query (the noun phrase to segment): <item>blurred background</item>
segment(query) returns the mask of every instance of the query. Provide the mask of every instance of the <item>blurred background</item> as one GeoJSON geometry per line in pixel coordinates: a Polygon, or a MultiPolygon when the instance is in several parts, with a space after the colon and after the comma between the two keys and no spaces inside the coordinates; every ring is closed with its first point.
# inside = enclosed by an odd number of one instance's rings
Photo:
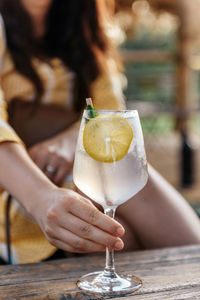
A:
{"type": "Polygon", "coordinates": [[[145,143],[148,161],[171,183],[179,190],[198,212],[200,212],[200,99],[200,0],[115,0],[114,28],[110,28],[110,35],[120,47],[120,53],[125,66],[125,72],[127,79],[127,86],[125,93],[128,103],[128,107],[139,111],[145,138],[145,143]]]}

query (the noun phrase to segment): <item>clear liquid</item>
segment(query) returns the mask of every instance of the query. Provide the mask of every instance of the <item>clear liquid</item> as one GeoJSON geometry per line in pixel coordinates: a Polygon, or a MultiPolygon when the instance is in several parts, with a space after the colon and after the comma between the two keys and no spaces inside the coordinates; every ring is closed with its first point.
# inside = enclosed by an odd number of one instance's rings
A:
{"type": "Polygon", "coordinates": [[[138,192],[144,187],[147,181],[146,163],[144,160],[136,158],[134,153],[128,153],[124,158],[119,161],[111,163],[104,163],[97,161],[93,159],[86,153],[81,150],[77,152],[75,161],[74,166],[74,181],[77,187],[85,194],[93,200],[98,203],[104,207],[111,206],[117,206],[123,203],[129,199],[138,192]]]}
{"type": "MultiPolygon", "coordinates": [[[[91,158],[85,151],[83,144],[83,130],[85,126],[85,121],[83,116],[79,135],[74,164],[73,177],[75,185],[87,196],[104,207],[113,206],[117,206],[125,202],[140,191],[145,186],[148,177],[147,170],[147,164],[142,131],[138,115],[136,111],[117,112],[107,111],[106,114],[118,114],[127,119],[133,130],[133,138],[127,154],[120,160],[112,163],[104,163],[91,158]]],[[[84,116],[87,116],[86,112],[84,116]]]]}

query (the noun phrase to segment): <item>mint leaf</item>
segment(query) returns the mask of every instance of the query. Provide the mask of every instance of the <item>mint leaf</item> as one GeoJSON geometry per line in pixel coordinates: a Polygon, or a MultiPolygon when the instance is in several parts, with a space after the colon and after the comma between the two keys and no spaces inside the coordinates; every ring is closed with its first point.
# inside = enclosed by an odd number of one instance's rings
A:
{"type": "Polygon", "coordinates": [[[89,112],[89,116],[90,118],[94,118],[99,115],[98,114],[98,113],[96,109],[90,105],[87,105],[86,110],[90,111],[89,112]]]}
{"type": "MultiPolygon", "coordinates": [[[[93,106],[89,105],[87,105],[86,109],[88,112],[88,117],[91,118],[89,119],[94,118],[98,116],[98,112],[97,111],[93,106]]],[[[86,123],[90,120],[87,118],[85,118],[86,123]]]]}

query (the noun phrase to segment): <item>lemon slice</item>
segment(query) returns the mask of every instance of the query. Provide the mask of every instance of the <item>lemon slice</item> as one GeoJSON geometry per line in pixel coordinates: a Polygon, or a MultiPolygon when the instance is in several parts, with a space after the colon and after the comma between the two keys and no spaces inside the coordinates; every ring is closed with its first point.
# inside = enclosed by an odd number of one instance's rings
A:
{"type": "Polygon", "coordinates": [[[112,162],[117,161],[123,158],[127,153],[131,143],[133,136],[133,131],[130,125],[126,119],[120,116],[116,115],[100,115],[91,119],[86,125],[83,132],[83,144],[86,152],[94,159],[103,162],[112,162]]]}

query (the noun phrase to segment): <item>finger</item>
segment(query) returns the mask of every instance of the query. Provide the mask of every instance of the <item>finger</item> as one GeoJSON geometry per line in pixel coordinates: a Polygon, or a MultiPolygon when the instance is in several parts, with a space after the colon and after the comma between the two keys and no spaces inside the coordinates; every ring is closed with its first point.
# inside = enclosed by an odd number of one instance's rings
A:
{"type": "Polygon", "coordinates": [[[49,178],[54,182],[54,180],[55,176],[58,171],[59,167],[58,159],[52,155],[51,154],[47,156],[46,165],[45,165],[43,170],[44,172],[47,176],[49,178]]]}
{"type": "Polygon", "coordinates": [[[31,156],[31,152],[30,155],[31,157],[35,164],[43,171],[44,171],[45,165],[46,167],[47,159],[47,155],[46,155],[41,151],[37,152],[36,152],[31,156]]]}
{"type": "Polygon", "coordinates": [[[54,246],[59,249],[61,249],[67,252],[73,253],[85,253],[85,252],[80,250],[80,252],[78,252],[78,249],[77,251],[72,247],[70,245],[66,244],[60,240],[59,240],[55,238],[56,239],[49,240],[50,243],[54,246]]]}
{"type": "Polygon", "coordinates": [[[35,147],[32,147],[28,149],[28,151],[29,155],[34,162],[35,162],[35,160],[37,152],[35,149],[35,147]]]}
{"type": "Polygon", "coordinates": [[[125,232],[125,231],[121,224],[120,224],[115,220],[106,215],[93,206],[81,200],[84,197],[79,196],[81,197],[76,197],[77,199],[76,200],[78,201],[73,201],[70,206],[69,208],[69,212],[88,223],[92,224],[107,232],[112,234],[113,235],[121,237],[125,232]]]}
{"type": "Polygon", "coordinates": [[[43,171],[47,177],[53,181],[54,182],[55,173],[57,172],[57,166],[55,166],[51,164],[52,165],[48,164],[44,167],[43,171]]]}
{"type": "Polygon", "coordinates": [[[59,230],[57,230],[57,235],[54,239],[53,237],[50,242],[54,244],[55,246],[56,241],[58,241],[63,244],[64,249],[62,248],[64,250],[69,251],[69,247],[71,248],[72,252],[80,253],[105,251],[105,246],[98,244],[86,239],[80,238],[82,237],[77,236],[73,233],[69,231],[62,228],[59,228],[59,230]]]}
{"type": "Polygon", "coordinates": [[[69,168],[65,165],[61,165],[57,170],[57,171],[54,176],[54,183],[58,184],[56,185],[61,185],[66,177],[70,169],[71,168],[69,168]]]}
{"type": "Polygon", "coordinates": [[[124,245],[122,241],[122,240],[117,237],[113,236],[108,233],[104,231],[103,231],[97,227],[82,220],[73,215],[69,214],[67,218],[63,218],[64,221],[65,219],[65,224],[62,224],[63,228],[65,228],[80,238],[83,239],[83,238],[89,240],[94,243],[97,244],[103,245],[105,247],[106,246],[112,249],[118,250],[122,249],[124,245]]]}
{"type": "Polygon", "coordinates": [[[73,191],[75,191],[80,195],[84,197],[84,201],[86,199],[88,200],[88,204],[89,203],[96,207],[99,211],[103,212],[103,209],[101,205],[94,201],[81,191],[78,189],[79,188],[75,186],[75,190],[73,191]]]}

